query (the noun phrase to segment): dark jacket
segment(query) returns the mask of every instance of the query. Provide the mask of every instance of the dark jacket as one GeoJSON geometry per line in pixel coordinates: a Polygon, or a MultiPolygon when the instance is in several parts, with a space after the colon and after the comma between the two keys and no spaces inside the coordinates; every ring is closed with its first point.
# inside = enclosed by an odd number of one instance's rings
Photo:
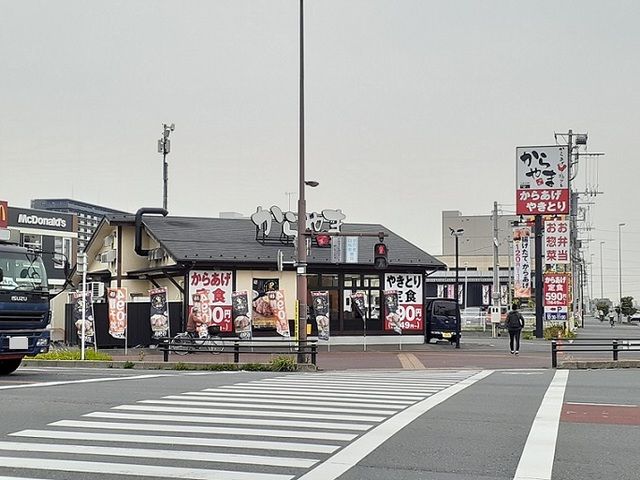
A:
{"type": "Polygon", "coordinates": [[[524,318],[520,312],[516,310],[511,310],[507,315],[506,324],[507,330],[521,330],[524,326],[524,318]]]}

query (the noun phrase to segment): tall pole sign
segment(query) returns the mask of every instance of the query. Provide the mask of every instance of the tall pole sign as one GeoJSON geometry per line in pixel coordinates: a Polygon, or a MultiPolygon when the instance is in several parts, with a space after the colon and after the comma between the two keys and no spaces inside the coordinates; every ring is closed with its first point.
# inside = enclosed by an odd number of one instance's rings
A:
{"type": "Polygon", "coordinates": [[[543,337],[543,268],[543,228],[542,215],[562,215],[569,214],[570,205],[569,182],[569,170],[570,166],[569,147],[565,145],[516,147],[516,215],[535,215],[535,221],[535,285],[536,322],[535,335],[538,339],[543,337]]]}

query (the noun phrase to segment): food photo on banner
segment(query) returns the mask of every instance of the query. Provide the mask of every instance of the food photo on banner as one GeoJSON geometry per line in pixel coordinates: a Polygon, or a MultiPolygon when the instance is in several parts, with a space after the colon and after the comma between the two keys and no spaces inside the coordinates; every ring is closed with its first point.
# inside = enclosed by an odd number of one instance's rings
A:
{"type": "Polygon", "coordinates": [[[194,305],[194,298],[198,298],[199,313],[202,321],[206,324],[205,328],[212,325],[217,326],[221,332],[233,332],[232,305],[233,279],[233,273],[229,271],[215,271],[195,270],[189,272],[189,315],[194,305]]]}
{"type": "Polygon", "coordinates": [[[160,288],[152,289],[148,291],[150,299],[150,322],[153,338],[170,337],[169,322],[169,315],[167,297],[167,287],[162,287],[160,288]]]}
{"type": "Polygon", "coordinates": [[[312,301],[312,306],[317,326],[318,334],[318,339],[328,341],[330,336],[330,324],[329,301],[329,291],[311,291],[312,301]]]}
{"type": "Polygon", "coordinates": [[[402,334],[401,319],[399,309],[398,291],[394,290],[384,290],[385,314],[385,319],[384,330],[392,330],[399,334],[402,334]]]}
{"type": "Polygon", "coordinates": [[[233,321],[236,334],[238,334],[239,338],[243,340],[251,339],[252,334],[251,311],[249,307],[249,295],[247,290],[241,291],[233,292],[232,297],[232,309],[233,321]]]}
{"type": "Polygon", "coordinates": [[[84,324],[85,332],[84,338],[85,344],[94,344],[94,314],[92,300],[92,292],[86,291],[83,298],[83,292],[74,292],[72,296],[72,318],[75,326],[76,326],[78,338],[82,341],[82,321],[83,309],[85,318],[84,324]]]}
{"type": "Polygon", "coordinates": [[[278,320],[276,314],[272,309],[268,293],[279,290],[279,279],[275,278],[268,279],[254,278],[252,282],[252,304],[253,314],[252,318],[253,328],[258,330],[273,329],[277,327],[278,320]]]}
{"type": "Polygon", "coordinates": [[[356,292],[351,294],[352,304],[355,308],[357,313],[358,313],[366,326],[366,312],[367,310],[365,296],[364,292],[356,292]]]}
{"type": "Polygon", "coordinates": [[[126,301],[127,297],[127,289],[123,287],[107,288],[108,308],[109,334],[114,338],[124,340],[126,337],[127,321],[127,305],[126,301]]]}

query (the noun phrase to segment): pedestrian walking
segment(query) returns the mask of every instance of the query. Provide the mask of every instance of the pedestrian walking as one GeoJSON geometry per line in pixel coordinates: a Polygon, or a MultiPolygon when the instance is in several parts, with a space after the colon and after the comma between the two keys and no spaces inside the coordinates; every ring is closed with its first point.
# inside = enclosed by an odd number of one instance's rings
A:
{"type": "Polygon", "coordinates": [[[611,327],[614,327],[615,325],[614,315],[615,314],[611,313],[609,315],[609,322],[611,327]]]}
{"type": "Polygon", "coordinates": [[[513,354],[518,355],[520,346],[520,335],[521,331],[524,326],[524,318],[518,310],[518,305],[514,303],[512,306],[512,310],[507,314],[506,325],[509,332],[510,342],[510,353],[513,354]]]}

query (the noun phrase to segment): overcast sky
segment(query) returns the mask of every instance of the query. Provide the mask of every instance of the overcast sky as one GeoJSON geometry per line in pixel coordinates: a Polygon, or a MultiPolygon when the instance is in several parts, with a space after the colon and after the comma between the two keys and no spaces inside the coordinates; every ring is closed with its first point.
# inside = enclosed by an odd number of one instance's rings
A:
{"type": "MultiPolygon", "coordinates": [[[[623,290],[640,298],[640,168],[638,164],[640,128],[640,1],[550,1],[307,0],[305,4],[306,146],[307,178],[319,181],[321,186],[307,191],[309,211],[341,207],[350,222],[381,223],[432,254],[441,254],[441,210],[459,210],[466,214],[489,214],[496,200],[507,214],[515,209],[515,146],[555,144],[554,132],[589,132],[588,150],[607,153],[597,161],[582,159],[579,181],[605,193],[592,200],[590,243],[593,256],[594,296],[600,296],[600,240],[604,244],[604,295],[618,296],[618,223],[623,222],[623,290]]],[[[258,205],[288,207],[288,193],[298,190],[298,0],[116,1],[0,1],[0,57],[2,64],[0,99],[0,196],[14,206],[27,206],[33,197],[68,197],[128,211],[162,204],[162,162],[156,146],[164,123],[175,123],[169,159],[169,210],[171,215],[216,216],[223,210],[251,214],[258,205]]],[[[290,195],[292,210],[298,197],[290,195]]]]}

